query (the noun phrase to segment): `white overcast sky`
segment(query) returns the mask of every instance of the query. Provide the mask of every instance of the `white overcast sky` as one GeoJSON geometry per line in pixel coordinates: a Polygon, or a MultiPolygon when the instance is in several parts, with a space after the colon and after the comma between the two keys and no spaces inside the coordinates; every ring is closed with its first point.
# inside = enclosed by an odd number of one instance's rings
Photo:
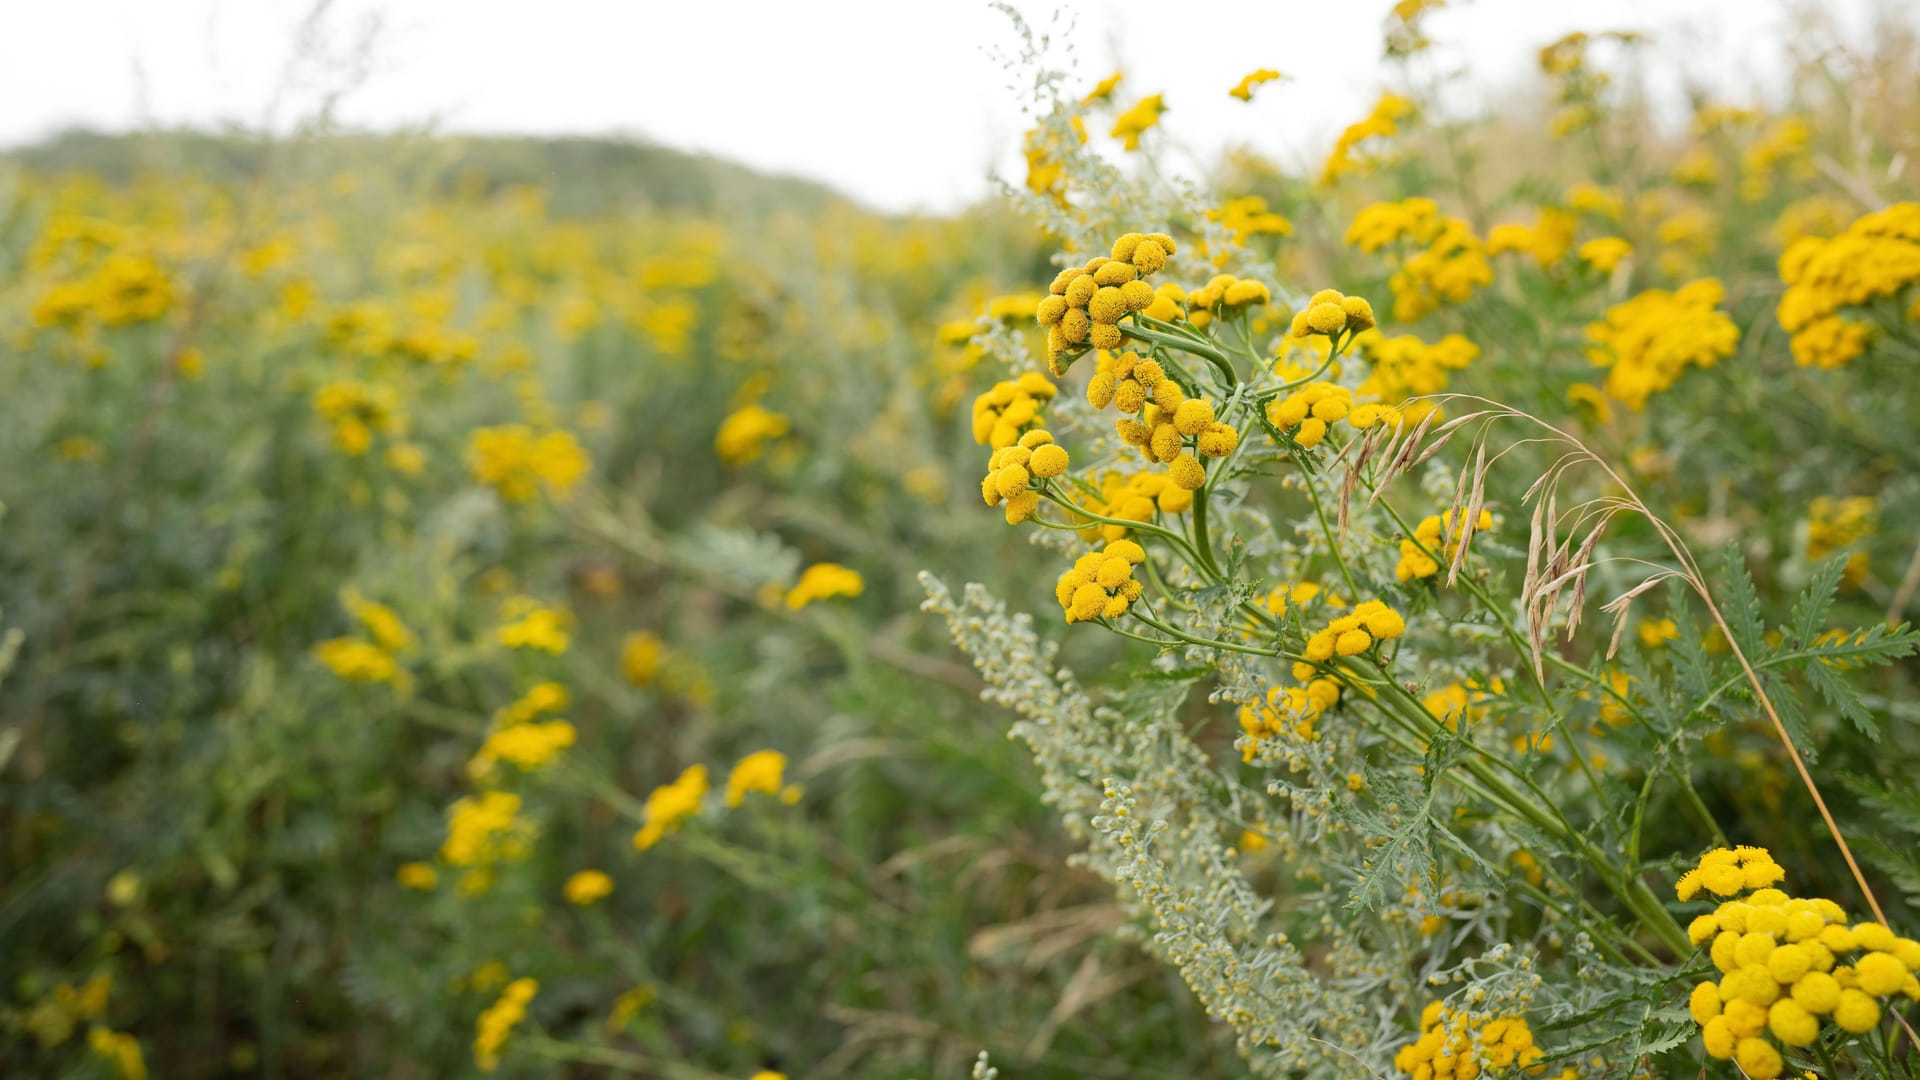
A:
{"type": "MultiPolygon", "coordinates": [[[[336,0],[324,22],[335,49],[343,52],[371,13],[380,17],[372,74],[339,108],[345,123],[380,128],[421,126],[487,133],[625,133],[820,179],[884,209],[948,209],[985,194],[990,170],[1018,176],[1019,98],[989,51],[1014,42],[1006,16],[976,0],[336,0]]],[[[1389,0],[1015,0],[1038,27],[1058,8],[1074,17],[1074,57],[1083,85],[1123,68],[1122,100],[1162,91],[1176,138],[1203,158],[1236,141],[1311,158],[1345,124],[1361,116],[1379,84],[1380,25],[1389,0]],[[1264,88],[1249,107],[1224,92],[1256,66],[1280,69],[1293,81],[1264,88]]],[[[312,0],[0,0],[0,145],[20,144],[74,124],[115,130],[146,125],[257,125],[268,115],[312,0]]],[[[1656,35],[1648,67],[1669,94],[1687,77],[1710,80],[1738,99],[1776,88],[1794,0],[1456,0],[1427,24],[1486,95],[1525,85],[1536,48],[1571,29],[1640,29],[1656,35]]],[[[1826,0],[1819,8],[1857,42],[1876,11],[1912,9],[1912,0],[1826,0]]],[[[310,80],[281,102],[281,121],[312,108],[318,84],[310,80]]]]}

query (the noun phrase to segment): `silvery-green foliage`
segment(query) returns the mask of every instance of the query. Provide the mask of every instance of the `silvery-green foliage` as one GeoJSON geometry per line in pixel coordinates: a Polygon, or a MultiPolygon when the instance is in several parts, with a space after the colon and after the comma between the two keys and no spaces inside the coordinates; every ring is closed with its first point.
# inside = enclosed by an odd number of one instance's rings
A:
{"type": "Polygon", "coordinates": [[[1386,934],[1387,950],[1378,952],[1370,929],[1334,920],[1335,905],[1306,889],[1289,897],[1284,914],[1254,889],[1230,838],[1255,821],[1277,834],[1302,885],[1336,871],[1316,857],[1322,846],[1298,840],[1324,836],[1305,814],[1277,822],[1263,818],[1262,796],[1221,772],[1179,723],[1177,711],[1189,688],[1183,679],[1146,679],[1108,705],[1096,704],[1069,670],[1057,668],[1057,646],[1040,638],[1029,615],[1012,613],[982,585],[969,585],[958,599],[936,576],[923,574],[927,609],[946,618],[955,642],[972,657],[988,686],[983,696],[1018,715],[1008,734],[1027,743],[1040,769],[1046,799],[1060,812],[1070,832],[1088,842],[1085,862],[1111,881],[1151,932],[1151,950],[1179,971],[1211,1015],[1234,1026],[1247,1061],[1262,1075],[1367,1076],[1384,1069],[1402,1033],[1380,989],[1411,990],[1399,934],[1386,934]]]}

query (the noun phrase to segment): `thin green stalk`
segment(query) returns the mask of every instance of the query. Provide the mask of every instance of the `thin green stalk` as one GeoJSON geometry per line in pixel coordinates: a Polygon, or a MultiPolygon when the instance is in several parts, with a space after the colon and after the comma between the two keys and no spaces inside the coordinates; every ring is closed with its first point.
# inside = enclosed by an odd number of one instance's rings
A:
{"type": "Polygon", "coordinates": [[[1195,551],[1213,578],[1224,580],[1224,576],[1219,568],[1212,551],[1208,529],[1208,485],[1204,485],[1194,493],[1192,520],[1194,531],[1195,551]]]}
{"type": "MultiPolygon", "coordinates": [[[[1631,870],[1623,872],[1560,814],[1549,817],[1508,784],[1493,770],[1496,762],[1529,788],[1539,804],[1554,805],[1530,780],[1507,763],[1476,747],[1477,755],[1463,758],[1460,764],[1497,795],[1500,802],[1510,810],[1569,844],[1648,929],[1679,955],[1686,953],[1692,945],[1680,926],[1631,870]]],[[[1430,741],[1444,726],[1413,696],[1390,677],[1385,680],[1390,689],[1420,710],[1416,713],[1409,709],[1409,714],[1424,730],[1430,741]]]]}
{"type": "MultiPolygon", "coordinates": [[[[1572,757],[1585,776],[1590,787],[1597,793],[1601,790],[1600,779],[1592,767],[1589,756],[1566,723],[1564,716],[1555,704],[1540,672],[1525,661],[1532,651],[1506,611],[1469,575],[1457,578],[1456,583],[1460,585],[1497,619],[1505,636],[1518,653],[1554,729],[1567,743],[1572,757]]],[[[1381,499],[1377,501],[1401,530],[1427,557],[1442,565],[1446,562],[1441,555],[1426,548],[1389,500],[1381,499]]]]}
{"type": "Polygon", "coordinates": [[[1303,473],[1302,477],[1330,552],[1355,602],[1359,601],[1359,590],[1342,554],[1338,540],[1325,513],[1313,479],[1303,473]]]}
{"type": "Polygon", "coordinates": [[[1050,487],[1041,491],[1043,497],[1068,510],[1097,524],[1114,525],[1158,536],[1177,544],[1190,562],[1199,564],[1199,560],[1184,538],[1177,533],[1152,523],[1114,518],[1099,514],[1076,505],[1054,493],[1050,487]]]}
{"type": "Polygon", "coordinates": [[[1137,608],[1130,609],[1130,614],[1158,630],[1188,644],[1266,657],[1280,657],[1296,660],[1305,658],[1277,649],[1263,649],[1223,640],[1202,638],[1188,634],[1156,619],[1137,608]]]}

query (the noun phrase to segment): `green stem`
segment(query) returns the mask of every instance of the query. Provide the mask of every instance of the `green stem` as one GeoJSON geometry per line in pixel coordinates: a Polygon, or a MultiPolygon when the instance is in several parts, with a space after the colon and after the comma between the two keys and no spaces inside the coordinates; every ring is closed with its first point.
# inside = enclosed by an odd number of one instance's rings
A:
{"type": "Polygon", "coordinates": [[[1280,657],[1292,660],[1299,660],[1305,658],[1277,649],[1264,649],[1225,640],[1202,638],[1188,634],[1147,614],[1136,606],[1128,612],[1135,617],[1170,636],[1188,644],[1265,657],[1280,657]]]}
{"type": "MultiPolygon", "coordinates": [[[[1685,932],[1632,870],[1624,871],[1556,811],[1551,817],[1540,807],[1554,805],[1538,787],[1509,764],[1476,747],[1476,754],[1462,759],[1462,766],[1497,796],[1497,801],[1514,813],[1561,840],[1577,853],[1651,932],[1678,955],[1684,955],[1692,948],[1685,932]],[[1531,790],[1532,800],[1515,790],[1494,768],[1496,762],[1531,790]]],[[[1445,727],[1421,703],[1389,676],[1383,679],[1390,691],[1418,708],[1407,711],[1430,743],[1445,727]]]]}
{"type": "MultiPolygon", "coordinates": [[[[1532,651],[1507,612],[1469,574],[1455,580],[1462,587],[1495,617],[1510,645],[1514,647],[1529,676],[1553,729],[1564,739],[1575,762],[1596,794],[1601,792],[1600,780],[1593,768],[1589,756],[1566,723],[1564,716],[1555,704],[1541,672],[1526,661],[1532,651]]],[[[1379,499],[1378,503],[1406,536],[1429,558],[1438,563],[1447,562],[1440,555],[1426,548],[1389,500],[1379,499]]]]}
{"type": "Polygon", "coordinates": [[[1208,485],[1204,485],[1194,493],[1192,521],[1194,529],[1195,548],[1198,558],[1215,579],[1224,580],[1224,575],[1219,568],[1212,551],[1208,529],[1208,485]]]}
{"type": "Polygon", "coordinates": [[[1108,517],[1078,506],[1054,493],[1050,487],[1041,491],[1043,497],[1079,516],[1098,524],[1113,525],[1162,537],[1177,545],[1190,562],[1199,564],[1198,557],[1179,534],[1153,523],[1108,517]]]}
{"type": "Polygon", "coordinates": [[[1130,322],[1121,324],[1120,328],[1127,336],[1201,357],[1209,362],[1222,377],[1225,385],[1231,387],[1240,381],[1227,357],[1216,348],[1184,336],[1170,335],[1153,329],[1148,325],[1155,320],[1139,321],[1142,317],[1137,314],[1130,316],[1130,322]]]}
{"type": "Polygon", "coordinates": [[[1325,513],[1322,503],[1318,496],[1316,484],[1311,477],[1303,473],[1302,478],[1322,530],[1323,536],[1353,599],[1357,603],[1360,599],[1359,591],[1342,553],[1339,542],[1325,513]]]}

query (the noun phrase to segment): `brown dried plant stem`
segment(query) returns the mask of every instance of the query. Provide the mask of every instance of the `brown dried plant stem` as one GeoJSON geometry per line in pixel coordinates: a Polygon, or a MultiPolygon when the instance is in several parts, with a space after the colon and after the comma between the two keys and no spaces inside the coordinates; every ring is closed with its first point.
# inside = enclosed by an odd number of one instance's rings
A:
{"type": "Polygon", "coordinates": [[[1675,529],[1654,513],[1619,473],[1577,438],[1537,417],[1507,405],[1474,395],[1448,394],[1431,399],[1437,403],[1452,399],[1470,401],[1499,415],[1525,421],[1551,434],[1583,460],[1594,464],[1613,483],[1628,507],[1648,521],[1660,536],[1667,549],[1682,568],[1680,575],[1698,596],[1729,646],[1756,698],[1770,720],[1781,743],[1841,853],[1859,889],[1880,925],[1888,925],[1888,920],[1821,791],[1793,741],[1757,673],[1717,605],[1689,548],[1675,529]]]}

